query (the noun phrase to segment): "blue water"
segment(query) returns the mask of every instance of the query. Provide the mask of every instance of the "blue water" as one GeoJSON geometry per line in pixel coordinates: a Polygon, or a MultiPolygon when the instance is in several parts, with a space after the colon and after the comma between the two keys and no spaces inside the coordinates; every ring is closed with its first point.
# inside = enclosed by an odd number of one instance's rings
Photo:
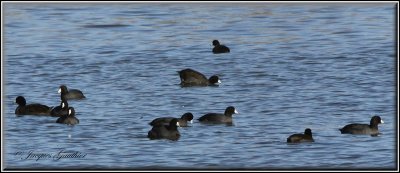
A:
{"type": "Polygon", "coordinates": [[[65,4],[5,3],[3,10],[3,50],[2,73],[3,164],[5,169],[264,169],[395,169],[397,165],[396,69],[398,65],[395,49],[395,8],[395,3],[364,4],[325,4],[229,3],[217,4],[139,3],[65,4]],[[192,112],[196,118],[210,112],[222,113],[227,106],[235,106],[240,114],[234,116],[234,126],[204,125],[195,120],[191,127],[179,128],[182,137],[177,141],[161,140],[148,140],[147,133],[151,128],[147,123],[155,118],[165,116],[179,117],[186,112],[192,112]],[[74,127],[55,123],[55,117],[16,116],[14,100],[19,95],[25,96],[28,103],[40,103],[52,106],[59,105],[58,86],[65,83],[69,88],[82,90],[88,99],[77,101],[69,101],[69,105],[74,107],[80,123],[74,127]],[[193,68],[209,76],[216,74],[220,76],[222,83],[219,87],[204,87],[180,88],[177,71],[185,68],[193,68]],[[378,127],[382,134],[377,137],[354,135],[341,135],[338,129],[349,123],[368,123],[373,115],[380,115],[385,122],[378,127]],[[288,145],[285,140],[291,134],[304,132],[304,128],[312,128],[315,143],[288,145]],[[212,42],[215,38],[232,50],[227,54],[212,54],[212,42]],[[63,152],[77,153],[72,157],[60,158],[63,152]]]}

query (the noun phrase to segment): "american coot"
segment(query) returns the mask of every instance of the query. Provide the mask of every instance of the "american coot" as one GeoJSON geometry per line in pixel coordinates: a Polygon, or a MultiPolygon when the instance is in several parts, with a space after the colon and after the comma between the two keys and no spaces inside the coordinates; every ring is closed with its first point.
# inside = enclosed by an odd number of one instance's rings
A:
{"type": "Polygon", "coordinates": [[[373,116],[370,121],[370,124],[359,124],[355,123],[353,124],[349,124],[338,130],[342,131],[341,132],[341,134],[363,134],[375,136],[379,134],[378,125],[378,124],[382,123],[383,125],[384,121],[383,121],[380,116],[373,116]]]}
{"type": "Polygon", "coordinates": [[[198,119],[199,121],[203,123],[220,124],[227,123],[231,124],[233,122],[232,119],[232,115],[234,114],[238,114],[237,110],[232,106],[228,106],[230,107],[227,107],[224,114],[213,113],[209,113],[204,115],[198,119]]]}
{"type": "Polygon", "coordinates": [[[219,77],[215,75],[212,76],[208,79],[201,73],[192,69],[188,68],[177,72],[180,74],[181,83],[180,83],[182,87],[199,86],[218,86],[221,82],[219,79],[219,77]]]}
{"type": "Polygon", "coordinates": [[[79,120],[75,117],[75,111],[73,107],[71,107],[70,106],[68,115],[66,115],[62,116],[57,119],[56,123],[59,123],[71,125],[79,124],[79,120]]]}
{"type": "Polygon", "coordinates": [[[212,50],[214,54],[222,53],[226,53],[230,52],[230,49],[224,45],[220,45],[219,41],[217,40],[213,40],[213,42],[212,42],[214,46],[213,50],[212,50]]]}
{"type": "MultiPolygon", "coordinates": [[[[193,115],[193,114],[189,112],[182,115],[181,118],[178,118],[179,123],[180,127],[186,127],[188,126],[188,122],[192,123],[193,115]]],[[[174,120],[174,117],[160,117],[162,118],[158,118],[154,119],[152,122],[148,123],[152,126],[168,125],[173,118],[174,120]]]]}
{"type": "Polygon", "coordinates": [[[288,137],[287,139],[287,143],[292,143],[309,142],[314,142],[314,140],[312,136],[312,132],[311,129],[307,128],[307,130],[306,128],[304,134],[294,134],[288,137]]]}
{"type": "Polygon", "coordinates": [[[178,119],[175,118],[170,121],[169,125],[163,125],[153,126],[151,130],[148,133],[148,138],[153,139],[162,139],[177,140],[180,138],[180,134],[177,128],[178,126],[179,128],[179,123],[178,119]]]}
{"type": "Polygon", "coordinates": [[[65,98],[69,100],[76,99],[82,99],[87,98],[83,95],[82,91],[75,89],[70,89],[69,91],[65,85],[61,85],[59,88],[58,93],[61,93],[62,97],[65,96],[65,98]]]}
{"type": "Polygon", "coordinates": [[[25,98],[22,96],[18,96],[15,101],[18,105],[18,106],[15,111],[15,114],[18,115],[50,115],[51,108],[48,106],[41,104],[36,104],[38,103],[32,104],[28,104],[27,106],[25,98]]]}
{"type": "Polygon", "coordinates": [[[50,113],[51,116],[62,117],[60,116],[68,115],[69,113],[69,106],[66,98],[65,97],[61,97],[61,100],[60,105],[53,108],[50,113]]]}

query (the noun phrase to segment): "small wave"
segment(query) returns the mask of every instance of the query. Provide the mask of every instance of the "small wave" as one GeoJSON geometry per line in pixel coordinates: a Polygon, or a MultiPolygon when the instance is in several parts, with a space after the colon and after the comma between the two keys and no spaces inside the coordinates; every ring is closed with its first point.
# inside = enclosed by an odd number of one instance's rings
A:
{"type": "Polygon", "coordinates": [[[359,31],[351,30],[342,30],[340,31],[332,32],[332,34],[349,34],[356,33],[359,31]]]}
{"type": "Polygon", "coordinates": [[[99,52],[96,53],[100,54],[112,54],[117,52],[119,51],[103,51],[99,52]]]}
{"type": "Polygon", "coordinates": [[[109,28],[122,27],[126,27],[131,25],[121,24],[87,24],[89,25],[85,25],[82,27],[89,28],[109,28]]]}

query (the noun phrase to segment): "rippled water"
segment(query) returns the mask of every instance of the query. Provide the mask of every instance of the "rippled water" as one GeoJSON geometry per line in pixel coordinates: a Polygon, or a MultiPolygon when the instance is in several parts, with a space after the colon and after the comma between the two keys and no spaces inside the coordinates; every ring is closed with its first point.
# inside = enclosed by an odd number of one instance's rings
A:
{"type": "Polygon", "coordinates": [[[397,164],[397,133],[395,72],[397,67],[395,47],[395,4],[311,4],[233,3],[215,4],[149,4],[130,3],[120,4],[45,4],[5,3],[2,11],[4,16],[3,55],[2,71],[3,75],[2,100],[4,168],[15,169],[241,169],[395,169],[397,164]],[[60,83],[84,91],[87,100],[69,102],[75,109],[81,124],[73,127],[55,123],[56,118],[31,116],[15,117],[15,96],[24,95],[28,103],[36,102],[52,106],[59,105],[58,87],[60,83]],[[235,106],[240,114],[234,117],[234,126],[204,125],[195,120],[192,127],[180,128],[181,137],[178,141],[158,140],[148,140],[147,133],[151,128],[148,124],[152,119],[163,116],[179,117],[186,112],[192,112],[196,119],[208,112],[222,112],[230,105],[235,106]],[[204,87],[180,88],[177,71],[186,68],[192,68],[202,72],[207,76],[218,74],[223,82],[220,87],[204,87]],[[382,135],[376,137],[339,134],[338,128],[350,123],[369,123],[371,115],[380,115],[386,123],[379,126],[382,135]],[[305,128],[312,128],[315,143],[288,145],[285,138],[294,133],[302,133],[305,128]],[[211,54],[212,44],[214,38],[231,48],[231,52],[227,54],[211,54]],[[74,152],[76,156],[69,158],[59,158],[65,152],[74,152]]]}

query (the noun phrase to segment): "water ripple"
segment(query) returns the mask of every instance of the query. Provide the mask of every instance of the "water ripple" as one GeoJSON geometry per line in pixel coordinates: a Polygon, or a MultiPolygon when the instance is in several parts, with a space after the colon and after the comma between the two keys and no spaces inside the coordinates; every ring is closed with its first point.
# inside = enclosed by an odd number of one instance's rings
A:
{"type": "Polygon", "coordinates": [[[4,56],[2,67],[4,74],[4,100],[3,104],[5,168],[79,169],[248,169],[285,170],[302,169],[395,169],[395,133],[395,59],[393,18],[394,10],[387,4],[376,5],[338,4],[243,4],[239,6],[230,4],[123,4],[81,4],[9,4],[5,7],[4,56]],[[54,106],[60,104],[57,89],[60,83],[83,91],[88,99],[68,102],[75,108],[80,124],[73,126],[55,123],[56,117],[15,116],[15,98],[19,95],[26,96],[28,103],[36,102],[54,106]],[[191,127],[179,128],[182,137],[177,141],[161,140],[149,140],[146,135],[151,128],[148,124],[152,119],[163,116],[179,117],[186,112],[193,112],[195,120],[191,127]],[[219,87],[203,87],[181,88],[177,71],[191,67],[209,76],[218,74],[223,82],[219,87]],[[379,127],[382,134],[377,137],[341,134],[338,129],[351,122],[368,123],[372,114],[380,114],[386,123],[379,127]],[[78,159],[64,159],[57,162],[50,160],[23,160],[14,156],[16,152],[35,151],[56,154],[61,148],[87,153],[87,157],[78,159]],[[226,107],[231,105],[235,106],[240,114],[234,116],[233,125],[203,125],[196,119],[209,112],[223,113],[226,107]],[[315,142],[304,144],[286,144],[286,138],[293,133],[302,133],[305,128],[312,128],[315,142]],[[232,52],[225,54],[212,54],[212,43],[215,38],[230,47],[232,52]]]}

